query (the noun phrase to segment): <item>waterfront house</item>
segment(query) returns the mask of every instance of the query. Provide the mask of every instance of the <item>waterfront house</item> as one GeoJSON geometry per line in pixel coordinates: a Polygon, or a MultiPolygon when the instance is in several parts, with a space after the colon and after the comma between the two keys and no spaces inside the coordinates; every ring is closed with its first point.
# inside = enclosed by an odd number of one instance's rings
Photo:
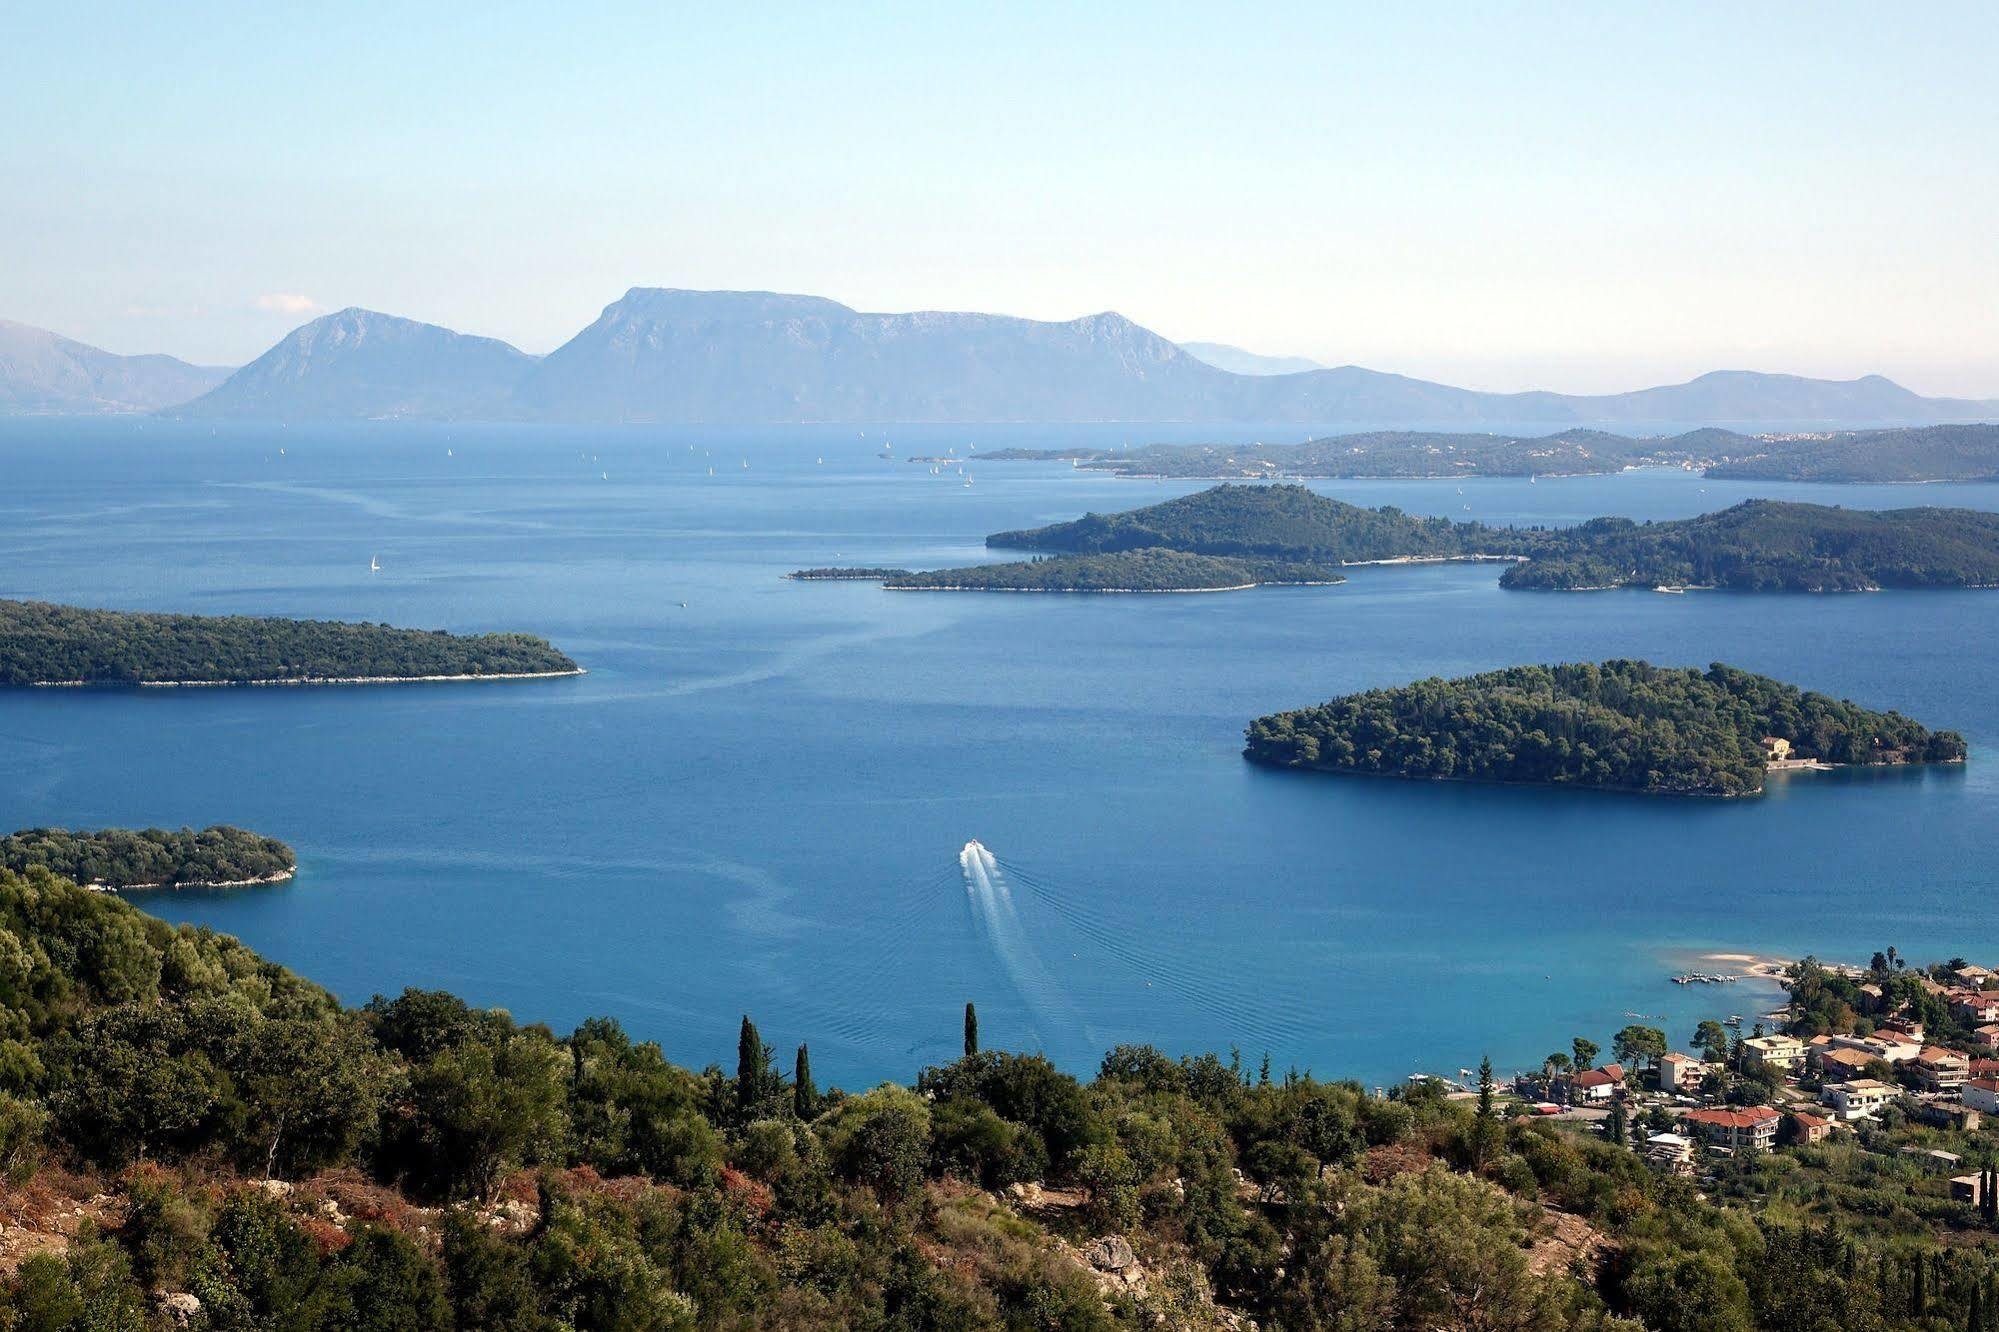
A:
{"type": "Polygon", "coordinates": [[[1833,1121],[1823,1116],[1800,1110],[1789,1114],[1791,1141],[1806,1145],[1819,1143],[1830,1137],[1834,1127],[1833,1121]]]}
{"type": "Polygon", "coordinates": [[[1770,1106],[1742,1108],[1715,1107],[1689,1111],[1681,1117],[1683,1122],[1713,1145],[1735,1151],[1763,1151],[1774,1146],[1782,1115],[1770,1106]]]}
{"type": "Polygon", "coordinates": [[[1656,1067],[1656,1084],[1659,1091],[1666,1093],[1678,1093],[1698,1090],[1706,1075],[1708,1067],[1702,1060],[1677,1052],[1669,1052],[1658,1060],[1656,1067]]]}
{"type": "Polygon", "coordinates": [[[1791,745],[1787,738],[1767,736],[1761,739],[1760,743],[1768,762],[1785,762],[1791,757],[1791,745]]]}
{"type": "Polygon", "coordinates": [[[1741,1042],[1743,1058],[1746,1068],[1771,1067],[1787,1071],[1803,1060],[1805,1051],[1803,1043],[1794,1037],[1786,1035],[1774,1035],[1748,1038],[1741,1042]]]}
{"type": "Polygon", "coordinates": [[[1923,1084],[1931,1091],[1953,1091],[1962,1086],[1969,1076],[1970,1058],[1961,1052],[1941,1047],[1930,1046],[1921,1050],[1915,1062],[1917,1073],[1923,1084]]]}
{"type": "Polygon", "coordinates": [[[1959,1088],[1961,1102],[1967,1108],[1985,1114],[1999,1113],[1999,1078],[1987,1076],[1969,1078],[1959,1088]]]}
{"type": "Polygon", "coordinates": [[[1826,1085],[1821,1095],[1821,1102],[1834,1110],[1840,1119],[1850,1121],[1870,1117],[1899,1098],[1900,1089],[1890,1084],[1872,1079],[1861,1078],[1850,1081],[1826,1085]]]}
{"type": "Polygon", "coordinates": [[[1625,1073],[1620,1064],[1612,1063],[1574,1075],[1571,1080],[1571,1102],[1605,1102],[1614,1098],[1624,1087],[1625,1073]]]}

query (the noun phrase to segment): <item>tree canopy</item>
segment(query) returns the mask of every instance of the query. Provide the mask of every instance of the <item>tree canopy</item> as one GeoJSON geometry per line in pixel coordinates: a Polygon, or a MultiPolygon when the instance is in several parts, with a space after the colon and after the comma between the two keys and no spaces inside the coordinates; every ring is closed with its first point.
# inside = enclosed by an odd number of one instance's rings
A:
{"type": "Polygon", "coordinates": [[[1259,764],[1315,770],[1431,778],[1575,785],[1662,794],[1741,795],[1762,791],[1766,766],[1764,737],[1788,739],[1792,757],[1836,764],[1932,763],[1962,760],[1967,749],[1955,731],[1932,731],[1898,713],[1876,711],[1719,664],[1704,671],[1617,659],[1599,664],[1514,667],[1455,680],[1429,678],[1405,686],[1344,695],[1319,706],[1257,718],[1247,729],[1245,756],[1259,764]]]}
{"type": "Polygon", "coordinates": [[[48,603],[0,600],[0,685],[67,684],[236,683],[572,673],[578,665],[541,638],[517,633],[458,635],[373,624],[238,616],[223,617],[91,610],[48,603]]]}

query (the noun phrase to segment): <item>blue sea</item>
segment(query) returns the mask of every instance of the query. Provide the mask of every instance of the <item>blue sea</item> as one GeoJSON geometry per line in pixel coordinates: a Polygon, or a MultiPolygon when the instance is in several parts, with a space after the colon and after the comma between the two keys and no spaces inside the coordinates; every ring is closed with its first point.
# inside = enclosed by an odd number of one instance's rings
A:
{"type": "MultiPolygon", "coordinates": [[[[1505,1069],[1646,1017],[1683,1042],[1699,1018],[1768,1011],[1767,986],[1674,987],[1667,977],[1710,953],[1999,958],[1992,847],[1999,844],[1999,592],[1795,596],[1502,593],[1494,566],[1359,569],[1345,586],[1197,596],[1085,597],[891,593],[872,585],[786,582],[800,565],[974,563],[986,532],[1151,503],[1199,486],[1111,479],[1058,465],[977,463],[977,450],[1208,435],[1118,428],[199,427],[146,421],[13,421],[0,426],[0,594],[108,607],[345,618],[456,630],[521,629],[545,634],[589,668],[584,677],[546,682],[289,688],[0,693],[0,827],[241,824],[294,844],[302,872],[286,886],[135,895],[144,910],[228,932],[357,1002],[407,986],[442,987],[562,1031],[603,1013],[692,1066],[728,1059],[744,1012],[781,1048],[808,1041],[822,1079],[860,1087],[955,1055],[963,1003],[977,1002],[987,1044],[1042,1050],[1080,1074],[1121,1041],[1222,1053],[1376,1083],[1493,1060],[1505,1069]],[[1238,757],[1248,719],[1360,688],[1517,663],[1619,656],[1701,666],[1717,659],[1965,731],[1975,756],[1961,769],[1788,776],[1760,800],[1721,802],[1307,776],[1258,770],[1238,757]],[[950,449],[969,458],[968,477],[899,460],[950,449]]],[[[1730,483],[1667,470],[1577,479],[1315,483],[1348,501],[1502,523],[1683,516],[1760,494],[1874,508],[1929,502],[1999,510],[1999,486],[1847,487],[1730,483]]]]}

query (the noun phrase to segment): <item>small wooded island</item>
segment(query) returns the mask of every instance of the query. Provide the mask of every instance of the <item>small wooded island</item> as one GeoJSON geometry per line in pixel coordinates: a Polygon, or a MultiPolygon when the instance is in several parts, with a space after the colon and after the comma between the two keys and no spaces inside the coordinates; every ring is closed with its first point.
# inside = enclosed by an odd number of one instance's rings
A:
{"type": "Polygon", "coordinates": [[[1760,793],[1769,767],[1960,763],[1968,751],[1963,737],[1952,731],[1933,731],[1896,712],[1879,712],[1719,664],[1704,671],[1615,659],[1599,664],[1520,666],[1452,680],[1435,678],[1343,696],[1319,706],[1261,717],[1247,727],[1245,757],[1260,764],[1317,771],[1453,780],[1559,785],[1658,794],[1736,796],[1760,793]]]}
{"type": "Polygon", "coordinates": [[[1507,589],[1579,591],[1618,588],[1831,592],[1891,588],[1999,588],[1999,515],[1963,509],[1923,508],[1877,511],[1757,499],[1690,519],[1640,523],[1624,518],[1598,518],[1569,528],[1503,527],[1354,506],[1291,484],[1225,484],[1144,508],[990,535],[988,548],[1044,552],[1054,558],[923,572],[865,569],[800,570],[791,577],[873,579],[895,589],[1045,591],[1209,591],[1268,585],[1338,583],[1345,565],[1494,560],[1511,564],[1499,581],[1507,589]]]}
{"type": "Polygon", "coordinates": [[[0,600],[0,685],[183,685],[356,683],[549,677],[582,674],[578,664],[540,637],[515,633],[461,635],[372,624],[242,616],[204,616],[91,610],[48,603],[0,600]]]}
{"type": "Polygon", "coordinates": [[[800,571],[790,577],[808,580],[875,580],[890,590],[1074,593],[1184,593],[1244,590],[1260,586],[1326,585],[1345,581],[1338,569],[1316,564],[1214,557],[1159,548],[1149,548],[1105,554],[1055,556],[1008,563],[920,571],[852,569],[800,571]]]}
{"type": "Polygon", "coordinates": [[[38,865],[61,877],[92,888],[111,889],[248,885],[279,882],[293,877],[297,862],[291,847],[280,841],[235,827],[219,825],[203,829],[104,829],[92,832],[49,828],[26,829],[0,838],[0,870],[23,874],[38,865]]]}

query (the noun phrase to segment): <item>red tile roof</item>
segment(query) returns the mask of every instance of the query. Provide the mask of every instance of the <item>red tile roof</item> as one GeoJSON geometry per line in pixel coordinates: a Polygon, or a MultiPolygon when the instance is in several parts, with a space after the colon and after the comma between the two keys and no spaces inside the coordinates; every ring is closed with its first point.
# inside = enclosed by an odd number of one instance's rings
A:
{"type": "Polygon", "coordinates": [[[1767,1105],[1742,1109],[1709,1108],[1687,1112],[1682,1118],[1692,1122],[1722,1127],[1739,1129],[1754,1128],[1781,1119],[1780,1113],[1767,1105]]]}
{"type": "Polygon", "coordinates": [[[1827,1127],[1831,1121],[1826,1118],[1813,1114],[1801,1111],[1793,1111],[1791,1117],[1797,1123],[1809,1128],[1827,1127]]]}

